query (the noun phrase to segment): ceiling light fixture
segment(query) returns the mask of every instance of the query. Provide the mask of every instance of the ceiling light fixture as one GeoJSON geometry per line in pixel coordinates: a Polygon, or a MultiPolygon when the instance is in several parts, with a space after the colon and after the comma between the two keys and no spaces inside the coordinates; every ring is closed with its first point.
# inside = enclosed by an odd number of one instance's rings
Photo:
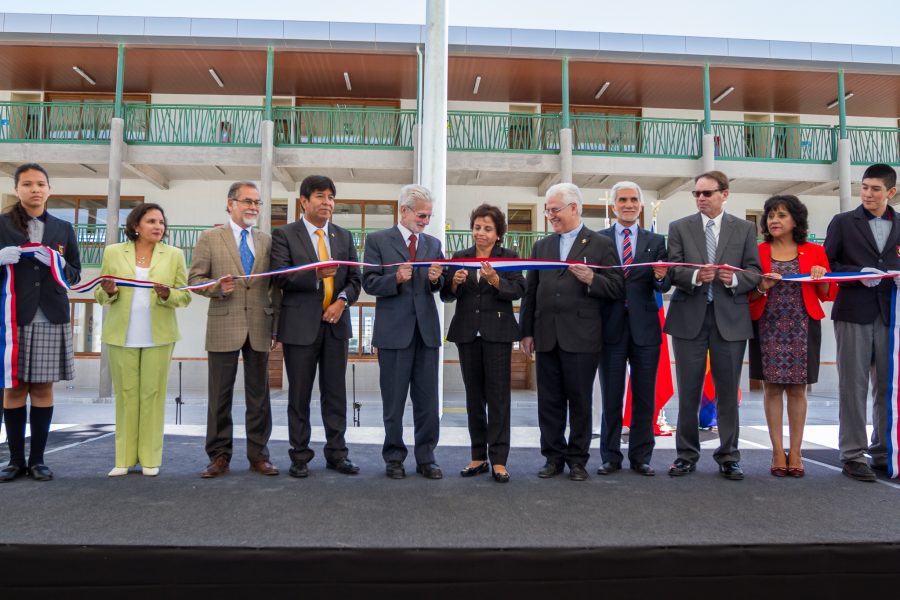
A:
{"type": "Polygon", "coordinates": [[[209,68],[208,70],[210,74],[220,88],[224,88],[224,83],[214,68],[209,68]]]}
{"type": "Polygon", "coordinates": [[[730,94],[735,90],[735,86],[730,86],[722,91],[719,95],[714,98],[712,104],[717,104],[718,103],[730,94]]]}
{"type": "Polygon", "coordinates": [[[73,70],[92,85],[96,85],[96,81],[88,74],[83,70],[76,65],[73,65],[73,70]]]}
{"type": "Polygon", "coordinates": [[[347,91],[352,91],[352,87],[350,77],[348,72],[344,72],[343,75],[345,84],[347,91]]]}
{"type": "MultiPolygon", "coordinates": [[[[835,107],[839,104],[839,99],[836,99],[826,105],[826,108],[830,109],[835,107]]],[[[854,96],[854,92],[849,92],[845,94],[844,99],[845,101],[848,100],[854,96]]]]}
{"type": "Polygon", "coordinates": [[[83,167],[85,169],[94,174],[98,174],[98,170],[86,164],[80,163],[78,164],[83,167]]]}
{"type": "Polygon", "coordinates": [[[226,172],[221,167],[217,165],[213,165],[213,166],[220,174],[225,175],[226,175],[226,172]]]}
{"type": "Polygon", "coordinates": [[[479,90],[482,78],[480,75],[475,78],[472,94],[476,96],[479,90]]]}
{"type": "Polygon", "coordinates": [[[608,88],[611,82],[607,81],[602,84],[602,85],[597,92],[594,97],[595,100],[599,99],[605,92],[608,88]]]}

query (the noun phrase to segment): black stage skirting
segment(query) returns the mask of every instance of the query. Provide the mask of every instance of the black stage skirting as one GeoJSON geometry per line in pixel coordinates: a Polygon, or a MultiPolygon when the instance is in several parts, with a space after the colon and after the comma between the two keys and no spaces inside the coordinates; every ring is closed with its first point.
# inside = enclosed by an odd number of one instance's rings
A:
{"type": "Polygon", "coordinates": [[[386,479],[378,445],[351,444],[351,457],[363,470],[351,478],[326,469],[320,454],[310,465],[309,479],[288,478],[287,442],[271,443],[273,460],[284,472],[277,478],[248,472],[243,441],[237,441],[230,475],[206,481],[197,476],[206,463],[202,436],[191,430],[167,437],[161,476],[106,478],[115,453],[111,426],[80,426],[52,433],[46,462],[57,472],[53,483],[20,480],[0,485],[0,600],[37,597],[142,598],[272,598],[507,598],[615,594],[615,598],[712,595],[726,598],[845,598],[868,591],[900,589],[900,487],[895,482],[859,483],[839,474],[836,450],[810,449],[804,479],[772,478],[768,472],[770,452],[751,443],[755,430],[746,430],[742,462],[747,478],[743,483],[723,480],[706,448],[695,474],[673,479],[664,474],[675,452],[659,448],[653,456],[656,478],[642,477],[626,469],[609,477],[596,476],[597,456],[589,464],[590,480],[578,484],[562,476],[542,481],[534,475],[544,461],[536,448],[513,448],[508,464],[513,481],[500,485],[485,475],[464,479],[456,473],[470,457],[466,447],[439,446],[437,456],[446,473],[442,482],[416,477],[410,457],[405,481],[386,479]]]}

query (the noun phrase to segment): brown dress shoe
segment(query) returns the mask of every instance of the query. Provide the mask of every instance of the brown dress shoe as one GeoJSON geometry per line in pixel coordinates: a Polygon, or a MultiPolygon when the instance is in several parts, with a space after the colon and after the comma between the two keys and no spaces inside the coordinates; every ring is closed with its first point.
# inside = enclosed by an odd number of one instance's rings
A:
{"type": "Polygon", "coordinates": [[[228,458],[224,455],[218,455],[200,474],[202,478],[215,478],[228,473],[230,469],[228,458]]]}
{"type": "Polygon", "coordinates": [[[250,470],[268,476],[275,476],[279,475],[279,470],[266,459],[262,459],[250,463],[250,470]]]}

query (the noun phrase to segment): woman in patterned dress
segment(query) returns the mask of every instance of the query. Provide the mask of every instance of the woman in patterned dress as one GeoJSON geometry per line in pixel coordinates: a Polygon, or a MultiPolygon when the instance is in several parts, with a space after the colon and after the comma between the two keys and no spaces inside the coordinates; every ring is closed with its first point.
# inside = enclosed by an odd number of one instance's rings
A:
{"type": "Polygon", "coordinates": [[[804,471],[801,456],[801,446],[807,411],[806,385],[817,382],[821,339],[821,320],[824,316],[820,302],[834,299],[838,287],[825,283],[803,284],[778,282],[784,275],[809,273],[813,279],[821,279],[830,267],[822,246],[807,242],[808,228],[808,210],[796,196],[780,195],[768,199],[764,206],[762,229],[765,241],[759,245],[762,268],[766,275],[750,296],[750,308],[756,334],[750,345],[750,378],[764,380],[764,408],[773,450],[770,474],[779,477],[803,477],[804,471]],[[785,454],[783,439],[783,416],[786,395],[790,442],[789,451],[785,454]]]}

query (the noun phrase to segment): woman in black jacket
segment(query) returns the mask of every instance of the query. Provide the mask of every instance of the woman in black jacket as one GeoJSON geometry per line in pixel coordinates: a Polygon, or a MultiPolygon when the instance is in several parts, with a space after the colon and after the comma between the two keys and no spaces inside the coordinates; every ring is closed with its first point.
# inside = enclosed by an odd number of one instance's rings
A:
{"type": "Polygon", "coordinates": [[[52,480],[52,472],[44,463],[43,455],[49,432],[53,409],[53,382],[75,378],[74,355],[67,290],[54,281],[49,267],[51,256],[46,250],[24,257],[19,246],[30,242],[39,243],[58,251],[64,257],[64,273],[70,285],[79,282],[81,267],[75,233],[72,225],[47,213],[46,206],[50,193],[49,178],[45,169],[36,163],[19,165],[14,174],[15,192],[19,200],[0,216],[0,283],[6,278],[5,265],[13,265],[18,351],[12,359],[17,365],[17,385],[4,391],[3,405],[5,413],[10,460],[9,465],[0,470],[0,482],[8,482],[26,474],[39,481],[52,480]],[[26,466],[24,447],[26,420],[26,401],[29,396],[31,401],[30,423],[31,427],[30,455],[26,466]]]}
{"type": "MultiPolygon", "coordinates": [[[[510,481],[506,465],[510,445],[511,365],[512,344],[521,338],[512,303],[524,295],[525,281],[520,271],[496,271],[488,262],[483,262],[480,269],[451,269],[441,291],[441,298],[446,302],[457,301],[456,311],[450,325],[447,339],[457,344],[465,389],[469,431],[471,437],[472,461],[460,471],[463,478],[487,472],[490,459],[493,478],[500,483],[510,481]]],[[[469,218],[475,246],[454,253],[454,258],[480,259],[517,257],[516,252],[500,246],[506,230],[506,217],[498,207],[483,204],[473,210],[469,218]]]]}

